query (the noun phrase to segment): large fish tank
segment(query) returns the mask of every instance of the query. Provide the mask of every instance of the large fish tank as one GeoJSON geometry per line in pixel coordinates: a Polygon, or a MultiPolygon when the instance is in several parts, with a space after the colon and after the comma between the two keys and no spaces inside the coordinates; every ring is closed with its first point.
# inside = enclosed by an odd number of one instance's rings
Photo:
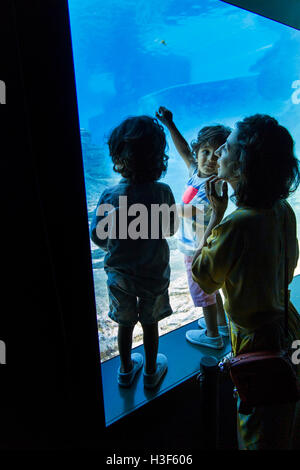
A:
{"type": "MultiPolygon", "coordinates": [[[[300,32],[289,27],[217,0],[69,0],[69,7],[77,92],[88,214],[90,223],[100,195],[105,188],[119,181],[120,177],[113,172],[106,142],[110,131],[128,116],[145,114],[153,116],[161,104],[170,109],[177,126],[188,142],[195,138],[199,129],[205,125],[221,123],[232,127],[236,121],[255,113],[270,114],[289,130],[295,141],[296,156],[300,157],[300,32]]],[[[169,240],[171,259],[170,299],[174,314],[159,323],[161,335],[197,319],[202,313],[200,308],[195,308],[189,295],[182,253],[178,251],[175,237],[169,240]]],[[[106,288],[106,275],[103,268],[105,253],[91,241],[91,249],[101,357],[102,362],[117,355],[117,324],[108,317],[108,296],[106,288]]],[[[179,203],[188,177],[187,168],[175,149],[168,132],[166,131],[169,148],[168,172],[162,181],[170,185],[179,203]]],[[[300,222],[300,189],[288,199],[296,213],[298,230],[300,222]]],[[[133,347],[142,343],[142,330],[139,324],[135,326],[133,347]]],[[[230,202],[227,214],[236,208],[230,202]]],[[[295,274],[299,274],[300,268],[298,264],[295,274]]]]}

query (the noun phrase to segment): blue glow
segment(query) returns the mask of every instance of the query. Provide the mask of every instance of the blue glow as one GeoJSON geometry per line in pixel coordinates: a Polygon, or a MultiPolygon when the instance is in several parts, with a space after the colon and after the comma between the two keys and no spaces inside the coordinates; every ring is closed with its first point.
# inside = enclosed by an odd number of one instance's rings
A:
{"type": "MultiPolygon", "coordinates": [[[[230,126],[243,117],[256,113],[270,114],[289,129],[296,143],[296,155],[300,156],[300,32],[288,27],[217,0],[78,0],[69,0],[69,5],[80,122],[82,137],[88,208],[91,215],[101,191],[115,178],[105,142],[109,131],[130,115],[147,114],[154,116],[156,110],[162,105],[172,110],[175,122],[188,142],[195,138],[198,130],[203,126],[220,122],[230,126]]],[[[186,169],[168,137],[170,159],[168,172],[164,180],[170,186],[179,202],[186,180],[186,169]]],[[[95,270],[102,265],[99,251],[92,247],[93,252],[95,281],[101,270],[95,270]]],[[[299,223],[300,199],[297,191],[291,200],[299,223]]]]}
{"type": "Polygon", "coordinates": [[[176,121],[187,138],[193,138],[201,125],[219,120],[231,124],[239,117],[256,112],[271,113],[292,131],[295,138],[299,135],[300,107],[292,103],[293,82],[300,79],[300,33],[291,28],[216,0],[193,1],[181,0],[139,0],[69,0],[78,99],[81,127],[90,130],[94,144],[103,145],[108,132],[128,115],[146,113],[153,115],[158,105],[163,104],[173,110],[176,121]]]}

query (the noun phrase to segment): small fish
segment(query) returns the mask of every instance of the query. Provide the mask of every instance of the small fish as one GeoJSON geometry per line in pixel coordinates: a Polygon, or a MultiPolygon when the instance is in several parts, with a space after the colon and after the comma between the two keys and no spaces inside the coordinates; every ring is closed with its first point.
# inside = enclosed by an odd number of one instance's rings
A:
{"type": "Polygon", "coordinates": [[[164,41],[166,40],[161,40],[160,43],[166,46],[168,44],[164,41]]]}

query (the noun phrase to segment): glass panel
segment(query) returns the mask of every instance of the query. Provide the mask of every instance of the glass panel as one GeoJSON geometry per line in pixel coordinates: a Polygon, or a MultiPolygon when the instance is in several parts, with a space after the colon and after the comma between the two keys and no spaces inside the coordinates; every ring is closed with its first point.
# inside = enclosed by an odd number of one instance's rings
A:
{"type": "MultiPolygon", "coordinates": [[[[296,30],[217,0],[69,0],[69,4],[86,187],[89,222],[95,209],[100,193],[108,186],[118,181],[120,177],[113,172],[106,142],[109,132],[129,115],[147,114],[153,116],[161,104],[173,111],[174,121],[188,142],[194,139],[202,126],[218,123],[230,125],[247,115],[261,113],[273,115],[290,131],[296,142],[296,154],[299,155],[300,135],[300,33],[296,30]]],[[[168,240],[171,248],[171,273],[170,296],[174,314],[160,322],[161,335],[199,317],[199,309],[194,307],[188,291],[182,253],[178,251],[175,237],[168,240]]],[[[118,354],[116,341],[117,325],[107,317],[108,305],[105,273],[103,269],[104,252],[91,242],[101,353],[103,361],[118,354]]],[[[167,175],[163,180],[172,188],[177,202],[181,201],[182,194],[189,174],[167,133],[170,160],[167,175]]],[[[290,200],[296,212],[298,226],[300,222],[300,190],[290,200]]],[[[134,346],[142,342],[142,330],[138,324],[135,329],[134,346]]],[[[228,212],[235,208],[231,202],[228,212]]],[[[300,272],[299,264],[295,273],[300,272]]]]}

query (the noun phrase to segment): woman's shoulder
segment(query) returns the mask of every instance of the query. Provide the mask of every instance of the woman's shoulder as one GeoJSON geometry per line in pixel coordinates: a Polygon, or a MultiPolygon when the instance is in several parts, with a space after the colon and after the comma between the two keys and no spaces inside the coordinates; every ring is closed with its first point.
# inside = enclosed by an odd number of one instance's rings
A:
{"type": "Polygon", "coordinates": [[[251,208],[238,208],[225,217],[215,228],[213,231],[215,236],[239,236],[243,235],[250,236],[253,231],[257,230],[257,227],[260,223],[258,219],[259,215],[255,210],[251,208]]]}
{"type": "Polygon", "coordinates": [[[236,209],[228,215],[222,220],[221,224],[232,225],[238,225],[250,219],[252,219],[257,216],[257,211],[251,208],[241,207],[243,208],[238,208],[236,209]]]}
{"type": "Polygon", "coordinates": [[[260,224],[264,221],[268,221],[270,216],[276,216],[280,213],[286,213],[289,220],[295,218],[295,214],[290,204],[285,200],[280,200],[270,209],[262,209],[247,207],[240,207],[235,210],[222,220],[221,224],[230,225],[233,227],[238,226],[242,227],[243,225],[248,227],[252,225],[260,224]]]}

